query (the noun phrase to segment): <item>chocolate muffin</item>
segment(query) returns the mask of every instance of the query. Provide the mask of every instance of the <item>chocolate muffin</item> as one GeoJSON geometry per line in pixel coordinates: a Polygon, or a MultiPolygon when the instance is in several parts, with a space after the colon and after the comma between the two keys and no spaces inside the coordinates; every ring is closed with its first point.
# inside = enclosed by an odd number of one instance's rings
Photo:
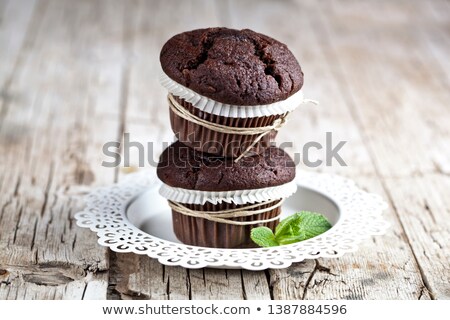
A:
{"type": "Polygon", "coordinates": [[[156,173],[163,184],[160,190],[161,195],[167,198],[172,209],[174,231],[179,240],[186,244],[199,246],[228,248],[247,247],[251,245],[250,234],[251,228],[263,225],[273,229],[278,221],[281,202],[296,191],[296,185],[294,181],[295,173],[295,165],[291,158],[281,149],[273,147],[266,148],[262,154],[248,157],[236,162],[229,158],[220,157],[199,152],[187,147],[180,142],[175,142],[162,153],[156,173]]]}
{"type": "Polygon", "coordinates": [[[169,92],[170,117],[173,131],[182,142],[197,150],[223,156],[237,157],[251,147],[253,153],[259,153],[269,146],[287,113],[295,109],[304,99],[300,90],[303,84],[303,74],[300,66],[290,50],[282,43],[274,39],[247,29],[241,30],[222,28],[197,29],[176,35],[167,41],[161,50],[160,59],[162,68],[161,83],[169,92]]]}

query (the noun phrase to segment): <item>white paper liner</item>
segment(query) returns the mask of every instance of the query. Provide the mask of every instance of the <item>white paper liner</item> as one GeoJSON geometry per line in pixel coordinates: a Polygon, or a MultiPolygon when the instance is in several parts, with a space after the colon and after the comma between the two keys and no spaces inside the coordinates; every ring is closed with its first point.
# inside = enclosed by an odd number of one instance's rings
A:
{"type": "Polygon", "coordinates": [[[294,180],[285,184],[277,186],[257,189],[240,190],[230,191],[204,191],[194,190],[172,187],[163,183],[159,191],[162,196],[168,200],[185,204],[200,204],[202,205],[208,202],[215,204],[224,202],[238,204],[251,204],[259,202],[265,202],[271,200],[275,200],[290,197],[297,189],[297,184],[294,180]]]}
{"type": "Polygon", "coordinates": [[[183,99],[202,111],[208,113],[231,118],[250,118],[284,114],[295,109],[304,102],[304,96],[301,90],[284,100],[269,104],[264,105],[244,106],[225,104],[201,95],[171,79],[163,72],[161,72],[160,79],[160,83],[173,95],[183,99]]]}

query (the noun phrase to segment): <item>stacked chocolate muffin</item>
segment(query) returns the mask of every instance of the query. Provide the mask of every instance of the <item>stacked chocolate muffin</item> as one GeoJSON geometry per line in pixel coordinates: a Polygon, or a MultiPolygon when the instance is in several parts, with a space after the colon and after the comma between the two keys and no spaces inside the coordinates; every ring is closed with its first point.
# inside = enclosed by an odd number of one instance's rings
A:
{"type": "Polygon", "coordinates": [[[159,192],[167,199],[172,210],[174,231],[179,240],[186,244],[209,247],[237,248],[251,246],[250,229],[263,225],[273,229],[278,221],[282,201],[295,192],[295,165],[292,160],[283,150],[272,146],[272,142],[285,120],[286,115],[297,107],[303,100],[301,89],[303,82],[303,74],[297,60],[285,45],[267,36],[248,30],[236,30],[224,28],[209,28],[196,30],[175,35],[162,48],[160,59],[162,67],[161,83],[168,91],[171,126],[179,141],[168,147],[161,156],[157,174],[163,184],[159,192]]]}

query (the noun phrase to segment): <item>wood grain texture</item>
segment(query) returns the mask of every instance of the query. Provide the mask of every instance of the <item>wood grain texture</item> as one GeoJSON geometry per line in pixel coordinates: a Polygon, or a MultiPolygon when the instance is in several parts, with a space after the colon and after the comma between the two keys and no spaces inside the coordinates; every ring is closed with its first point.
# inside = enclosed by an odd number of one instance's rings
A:
{"type": "Polygon", "coordinates": [[[21,299],[106,298],[107,272],[109,266],[108,251],[96,244],[96,237],[88,231],[75,227],[72,215],[82,207],[80,195],[88,186],[101,185],[113,182],[113,172],[106,173],[98,164],[98,147],[117,136],[118,118],[105,119],[106,109],[118,107],[118,99],[101,100],[96,97],[118,92],[116,84],[120,82],[121,72],[115,67],[118,60],[95,58],[95,51],[106,50],[110,55],[121,54],[122,44],[108,41],[113,37],[121,34],[121,29],[110,19],[113,12],[105,12],[101,6],[88,2],[75,3],[54,1],[37,3],[29,28],[33,29],[24,40],[27,44],[20,53],[22,61],[17,67],[6,90],[10,98],[2,120],[1,133],[2,174],[1,197],[0,269],[8,271],[2,276],[0,291],[3,299],[21,299]],[[109,30],[110,36],[103,34],[104,29],[109,30]]]}
{"type": "MultiPolygon", "coordinates": [[[[419,3],[409,7],[409,12],[415,16],[395,24],[397,15],[404,14],[403,7],[398,4],[392,7],[385,16],[390,32],[385,36],[376,20],[372,20],[367,16],[364,24],[353,32],[355,26],[348,26],[345,19],[331,19],[323,16],[324,33],[330,35],[326,39],[326,46],[339,67],[334,70],[336,78],[346,78],[347,100],[355,120],[365,138],[369,151],[374,162],[375,170],[394,208],[420,271],[424,283],[432,298],[448,298],[448,278],[450,274],[449,257],[449,245],[441,247],[441,251],[433,250],[436,244],[433,238],[425,232],[421,234],[412,228],[411,215],[401,212],[398,207],[396,193],[411,188],[417,192],[410,194],[417,201],[430,196],[424,194],[425,189],[419,188],[420,182],[415,176],[431,177],[436,174],[444,178],[450,157],[448,146],[450,137],[447,124],[450,117],[450,112],[441,99],[445,96],[450,97],[448,89],[448,78],[442,76],[440,59],[434,58],[428,42],[424,41],[424,32],[428,38],[438,30],[445,30],[445,23],[437,20],[430,28],[426,22],[422,27],[421,19],[435,20],[435,13],[430,11],[429,4],[419,3]],[[346,43],[357,43],[369,49],[358,55],[336,42],[337,29],[350,37],[346,43]],[[378,39],[375,47],[367,36],[368,32],[378,39]],[[371,83],[363,91],[355,83],[371,83]],[[427,93],[420,94],[422,85],[427,87],[427,93]],[[421,250],[429,254],[428,259],[422,257],[421,250]],[[419,248],[413,244],[419,239],[422,246],[419,248]],[[371,101],[371,107],[361,107],[366,102],[371,101]],[[407,50],[408,46],[415,47],[411,52],[407,50]],[[385,86],[393,81],[397,85],[385,86]],[[391,177],[396,182],[389,185],[391,177]],[[429,264],[427,259],[433,260],[433,265],[429,264]],[[427,281],[437,277],[438,281],[427,281]]],[[[424,219],[423,223],[431,230],[450,230],[449,220],[438,214],[438,219],[424,219]]],[[[433,187],[439,199],[441,188],[445,188],[445,179],[433,179],[433,187]]],[[[413,208],[411,202],[405,201],[401,203],[422,217],[423,213],[420,207],[413,208]]],[[[363,15],[367,8],[355,3],[354,12],[363,15]]],[[[448,47],[448,41],[443,41],[442,47],[448,47]]]]}
{"type": "Polygon", "coordinates": [[[408,235],[409,243],[414,253],[415,259],[419,261],[420,271],[426,286],[431,292],[433,299],[450,299],[450,245],[448,239],[449,232],[448,219],[450,212],[450,200],[448,193],[450,186],[450,177],[437,174],[432,174],[419,177],[394,179],[386,179],[386,186],[393,200],[393,205],[397,210],[403,227],[408,235]]]}
{"type": "MultiPolygon", "coordinates": [[[[450,43],[448,1],[440,0],[423,2],[397,1],[285,1],[209,1],[205,0],[171,1],[11,1],[0,1],[0,238],[0,299],[450,299],[450,249],[448,241],[450,203],[448,197],[450,165],[449,92],[450,43]],[[158,85],[159,49],[171,35],[191,29],[218,25],[240,28],[248,27],[273,36],[288,44],[299,60],[305,73],[305,93],[308,98],[319,100],[320,106],[304,105],[293,114],[277,140],[294,142],[290,153],[302,152],[302,146],[309,141],[325,142],[325,132],[333,132],[333,141],[348,140],[341,154],[349,166],[322,166],[302,169],[337,173],[352,178],[364,189],[381,195],[391,204],[385,215],[392,226],[386,235],[363,242],[357,252],[335,259],[307,260],[286,269],[261,272],[210,269],[194,270],[164,266],[149,257],[113,253],[97,245],[95,234],[74,225],[73,214],[82,207],[81,196],[94,187],[120,180],[129,170],[102,167],[102,145],[109,141],[122,141],[124,132],[129,132],[131,140],[145,143],[153,140],[154,156],[172,139],[164,90],[158,85]]],[[[137,153],[130,153],[130,167],[139,165],[137,153]]],[[[311,159],[324,159],[324,152],[311,152],[311,159]]]]}
{"type": "Polygon", "coordinates": [[[33,36],[27,33],[33,33],[33,29],[28,26],[37,24],[36,17],[33,21],[33,12],[35,8],[35,0],[15,2],[14,0],[0,2],[0,17],[1,21],[0,34],[0,42],[2,45],[0,49],[0,58],[2,62],[0,65],[0,82],[2,90],[2,100],[7,98],[4,91],[10,84],[13,75],[21,63],[21,53],[27,46],[26,38],[33,36]]]}

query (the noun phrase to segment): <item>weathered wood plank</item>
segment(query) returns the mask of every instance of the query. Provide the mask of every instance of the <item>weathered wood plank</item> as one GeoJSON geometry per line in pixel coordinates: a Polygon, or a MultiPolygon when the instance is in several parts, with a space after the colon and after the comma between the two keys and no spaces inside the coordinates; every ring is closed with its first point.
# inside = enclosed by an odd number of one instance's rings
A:
{"type": "Polygon", "coordinates": [[[51,1],[39,11],[37,19],[40,23],[30,39],[25,40],[29,45],[22,63],[12,76],[11,84],[6,88],[11,96],[8,109],[2,118],[0,151],[2,155],[1,172],[9,172],[2,177],[0,252],[0,268],[15,276],[1,284],[2,299],[59,299],[66,298],[93,299],[106,297],[108,260],[107,250],[96,244],[96,236],[87,230],[76,227],[73,221],[73,214],[83,206],[79,194],[85,187],[113,182],[114,170],[106,171],[100,166],[100,146],[106,141],[116,139],[119,125],[118,117],[107,117],[111,110],[119,109],[118,93],[109,98],[100,98],[118,90],[121,80],[122,42],[114,39],[122,37],[122,18],[121,1],[110,7],[104,8],[103,3],[58,1],[51,1]]]}
{"type": "MultiPolygon", "coordinates": [[[[316,16],[321,17],[324,37],[324,46],[330,54],[330,59],[337,66],[332,70],[336,80],[346,78],[345,82],[340,83],[356,122],[362,131],[375,164],[376,171],[393,205],[422,276],[425,285],[433,298],[448,298],[448,268],[450,248],[447,244],[435,251],[436,239],[419,228],[413,216],[423,216],[427,206],[413,205],[431,197],[422,184],[432,187],[437,193],[437,199],[442,196],[450,160],[448,120],[450,112],[446,104],[450,96],[448,89],[448,76],[441,72],[442,65],[439,56],[433,56],[433,52],[449,49],[448,34],[439,44],[431,42],[437,29],[444,34],[450,19],[436,19],[429,6],[421,3],[397,2],[383,17],[384,25],[375,19],[370,19],[364,6],[355,3],[346,7],[346,11],[366,18],[364,24],[353,25],[340,14],[324,17],[319,11],[316,16]],[[410,16],[406,19],[396,22],[397,17],[404,14],[405,5],[409,8],[410,16]],[[377,39],[376,44],[366,37],[369,32],[377,39]],[[389,26],[390,33],[386,34],[381,26],[389,26]],[[385,86],[395,80],[396,86],[385,86]],[[340,30],[338,42],[336,30],[340,30]],[[416,33],[419,24],[421,31],[416,33]],[[371,107],[363,106],[369,102],[371,107]],[[408,193],[409,198],[401,196],[408,193]],[[432,179],[437,174],[440,178],[432,179]]],[[[427,230],[436,230],[437,235],[450,228],[450,223],[443,217],[439,220],[427,219],[420,221],[427,230]]],[[[441,200],[435,210],[439,213],[449,209],[441,200]]],[[[343,7],[335,7],[336,12],[343,7]]]]}
{"type": "MultiPolygon", "coordinates": [[[[389,209],[384,215],[392,225],[387,234],[381,237],[374,237],[361,243],[357,252],[345,255],[336,259],[318,259],[315,264],[310,262],[297,264],[285,271],[274,272],[275,279],[288,275],[285,281],[280,281],[274,287],[274,297],[280,299],[287,296],[294,299],[429,299],[429,293],[420,276],[416,261],[411,253],[409,244],[406,240],[401,225],[393,209],[389,209]]],[[[387,197],[380,182],[374,177],[360,177],[355,180],[364,189],[381,195],[386,199],[387,197]]]]}
{"type": "Polygon", "coordinates": [[[421,268],[421,272],[427,287],[431,292],[433,299],[450,299],[450,245],[448,240],[449,228],[448,218],[450,213],[450,200],[449,196],[450,182],[450,177],[438,173],[421,177],[407,178],[392,178],[386,179],[386,185],[391,195],[394,206],[399,214],[402,225],[408,235],[409,243],[421,268]]]}
{"type": "MultiPolygon", "coordinates": [[[[2,44],[0,47],[0,61],[3,61],[0,65],[0,87],[3,88],[9,84],[12,76],[20,61],[22,51],[26,45],[25,40],[27,32],[33,33],[33,28],[37,23],[36,19],[32,22],[33,11],[35,11],[35,0],[17,1],[11,0],[9,1],[2,1],[0,7],[0,43],[2,44]]],[[[8,97],[2,92],[0,103],[1,106],[8,97]]],[[[28,34],[29,38],[32,35],[28,34]]]]}
{"type": "Polygon", "coordinates": [[[189,299],[190,293],[190,285],[188,275],[189,271],[180,267],[170,267],[162,265],[146,256],[140,256],[133,254],[115,254],[114,262],[112,268],[114,276],[112,280],[113,290],[118,293],[122,299],[153,299],[164,300],[168,299],[181,300],[189,299]]]}
{"type": "Polygon", "coordinates": [[[246,270],[242,270],[241,273],[242,281],[242,285],[244,292],[244,299],[249,300],[269,300],[271,299],[269,286],[268,279],[265,272],[255,272],[246,270]]]}
{"type": "Polygon", "coordinates": [[[317,30],[323,34],[323,47],[330,55],[330,68],[345,95],[357,123],[361,127],[377,169],[381,175],[386,177],[405,176],[446,170],[449,166],[450,152],[447,147],[450,136],[447,120],[450,116],[450,111],[446,104],[450,95],[448,88],[448,74],[442,72],[441,58],[432,56],[434,51],[448,51],[450,47],[448,32],[445,32],[449,17],[445,20],[435,19],[427,4],[404,2],[392,3],[380,21],[367,11],[367,5],[355,2],[346,6],[334,6],[329,14],[317,11],[317,16],[322,23],[317,23],[317,30]],[[441,42],[429,42],[434,39],[437,29],[447,37],[440,35],[441,42]],[[347,19],[349,15],[364,17],[360,22],[347,19]]]}
{"type": "Polygon", "coordinates": [[[212,269],[204,268],[206,269],[190,270],[190,280],[192,295],[192,299],[196,300],[203,299],[217,299],[221,300],[238,299],[245,299],[244,292],[242,288],[241,270],[228,270],[212,269]]]}
{"type": "Polygon", "coordinates": [[[106,288],[108,284],[108,276],[107,272],[99,273],[85,272],[81,271],[75,273],[68,269],[57,267],[43,267],[38,265],[33,267],[26,266],[22,267],[11,267],[2,275],[0,275],[0,300],[9,299],[59,299],[74,300],[106,299],[106,288]]]}

